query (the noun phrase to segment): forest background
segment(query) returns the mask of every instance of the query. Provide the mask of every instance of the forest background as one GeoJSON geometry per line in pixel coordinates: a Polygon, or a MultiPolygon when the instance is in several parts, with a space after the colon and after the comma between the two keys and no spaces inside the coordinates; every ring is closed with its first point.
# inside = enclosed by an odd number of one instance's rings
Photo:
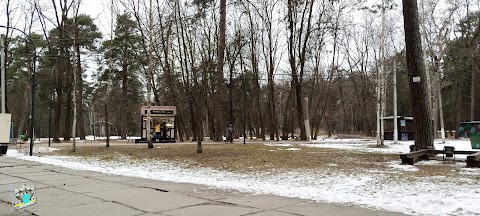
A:
{"type": "MultiPolygon", "coordinates": [[[[35,132],[37,137],[47,137],[51,110],[51,129],[54,141],[69,140],[74,135],[83,139],[92,133],[94,122],[105,121],[105,112],[113,126],[111,134],[123,137],[140,135],[140,107],[147,104],[177,106],[176,127],[180,141],[206,136],[218,141],[229,123],[242,133],[244,123],[249,136],[270,139],[294,134],[301,139],[315,138],[320,134],[353,134],[374,135],[378,116],[393,116],[393,71],[397,74],[398,116],[412,116],[406,64],[401,1],[321,0],[286,1],[254,0],[227,1],[223,0],[164,1],[108,0],[91,2],[86,0],[30,0],[26,1],[0,0],[0,25],[15,28],[1,28],[1,33],[6,35],[5,46],[7,93],[7,112],[12,113],[15,137],[21,134],[29,134],[33,76],[35,70],[35,132]]],[[[435,130],[437,132],[443,119],[446,130],[456,130],[460,122],[480,119],[479,80],[480,13],[478,0],[418,0],[425,62],[427,73],[428,99],[435,130]]]]}

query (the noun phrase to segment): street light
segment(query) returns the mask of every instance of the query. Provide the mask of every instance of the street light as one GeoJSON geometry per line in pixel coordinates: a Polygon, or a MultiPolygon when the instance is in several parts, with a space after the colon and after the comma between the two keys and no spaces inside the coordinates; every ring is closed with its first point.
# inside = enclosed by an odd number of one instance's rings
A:
{"type": "MultiPolygon", "coordinates": [[[[50,148],[51,144],[51,121],[52,107],[54,99],[54,91],[52,87],[51,92],[51,100],[49,110],[49,122],[48,139],[48,145],[50,148]]],[[[52,68],[52,75],[54,74],[55,66],[55,64],[52,68]]]]}
{"type": "MultiPolygon", "coordinates": [[[[33,46],[33,58],[32,79],[32,95],[31,108],[31,112],[30,119],[31,117],[30,137],[30,151],[29,155],[32,156],[33,148],[33,140],[34,132],[33,134],[34,126],[34,116],[35,112],[34,108],[35,102],[35,80],[36,60],[36,47],[31,38],[28,34],[21,30],[17,28],[9,26],[6,26],[0,25],[0,28],[3,28],[16,30],[20,32],[26,36],[29,41],[33,46]]],[[[3,100],[2,102],[5,103],[5,98],[2,94],[3,100]]],[[[2,88],[6,87],[3,84],[2,88]]]]}
{"type": "Polygon", "coordinates": [[[245,112],[246,106],[246,89],[245,74],[244,70],[242,70],[243,76],[243,89],[244,93],[243,102],[244,102],[243,107],[243,138],[243,144],[246,144],[246,110],[245,112]]]}

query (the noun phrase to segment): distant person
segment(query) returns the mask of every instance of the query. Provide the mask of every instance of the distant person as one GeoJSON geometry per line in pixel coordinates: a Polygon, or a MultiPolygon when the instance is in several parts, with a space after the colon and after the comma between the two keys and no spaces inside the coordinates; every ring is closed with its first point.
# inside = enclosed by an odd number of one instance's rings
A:
{"type": "Polygon", "coordinates": [[[167,122],[163,121],[161,127],[162,134],[162,138],[164,138],[164,140],[167,136],[167,128],[166,123],[167,122]]]}
{"type": "Polygon", "coordinates": [[[227,142],[230,141],[230,143],[233,143],[233,128],[231,124],[230,124],[228,128],[227,129],[227,135],[226,140],[227,142]]]}
{"type": "Polygon", "coordinates": [[[161,133],[161,128],[160,123],[157,123],[155,126],[155,139],[158,139],[156,140],[160,139],[161,133]]]}

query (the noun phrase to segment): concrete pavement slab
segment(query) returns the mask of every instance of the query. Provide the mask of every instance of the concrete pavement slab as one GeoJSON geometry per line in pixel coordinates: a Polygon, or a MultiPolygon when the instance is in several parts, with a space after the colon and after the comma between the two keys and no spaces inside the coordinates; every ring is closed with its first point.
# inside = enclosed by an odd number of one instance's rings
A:
{"type": "Polygon", "coordinates": [[[51,216],[55,215],[68,216],[121,216],[134,216],[142,214],[143,212],[124,206],[120,204],[109,202],[96,201],[86,204],[81,204],[74,206],[66,208],[62,208],[62,206],[46,208],[41,208],[34,209],[33,207],[39,207],[37,206],[32,206],[31,212],[32,210],[36,215],[43,216],[51,216]]]}
{"type": "MultiPolygon", "coordinates": [[[[132,188],[132,186],[126,185],[110,182],[94,180],[92,178],[92,182],[87,184],[69,185],[63,186],[60,188],[70,191],[80,193],[87,193],[98,192],[114,190],[123,190],[128,188],[132,188]]],[[[129,194],[125,194],[123,195],[127,195],[129,194]]]]}
{"type": "Polygon", "coordinates": [[[326,203],[308,202],[310,203],[303,203],[291,206],[284,207],[276,209],[278,211],[286,212],[290,213],[303,215],[308,216],[329,215],[330,216],[356,216],[360,215],[365,216],[404,216],[400,213],[389,212],[383,211],[377,211],[363,208],[348,206],[344,206],[326,203]]]}
{"type": "Polygon", "coordinates": [[[24,181],[13,182],[9,184],[6,184],[0,185],[0,194],[8,192],[9,193],[10,193],[12,185],[13,185],[14,189],[15,187],[19,188],[23,183],[31,184],[34,183],[37,190],[38,189],[49,188],[50,186],[28,180],[22,180],[24,181]]]}
{"type": "Polygon", "coordinates": [[[209,187],[201,187],[197,189],[181,191],[180,193],[186,195],[205,199],[212,200],[221,200],[229,198],[233,199],[237,197],[241,197],[249,195],[250,194],[240,192],[238,191],[225,189],[209,187]]]}
{"type": "Polygon", "coordinates": [[[162,214],[149,213],[145,213],[147,214],[136,215],[139,216],[166,216],[162,214]]]}
{"type": "Polygon", "coordinates": [[[10,175],[8,175],[0,174],[0,185],[21,182],[25,181],[26,180],[18,177],[8,176],[10,175]]]}
{"type": "Polygon", "coordinates": [[[103,180],[103,181],[118,182],[136,181],[137,181],[142,178],[129,177],[127,176],[114,175],[106,174],[102,174],[100,175],[88,176],[94,179],[103,180]]]}
{"type": "MultiPolygon", "coordinates": [[[[88,204],[93,202],[97,202],[101,201],[101,200],[85,195],[71,192],[55,188],[40,188],[36,190],[37,194],[37,204],[28,208],[33,210],[45,208],[51,208],[70,207],[84,204],[88,204]]],[[[8,201],[11,202],[11,199],[8,201]]]]}
{"type": "Polygon", "coordinates": [[[0,201],[0,215],[3,216],[31,216],[32,214],[24,209],[20,210],[14,211],[12,206],[11,203],[4,202],[0,201]]]}
{"type": "Polygon", "coordinates": [[[162,214],[174,216],[188,216],[192,215],[201,216],[223,216],[227,214],[230,216],[239,216],[248,214],[260,211],[254,208],[244,207],[232,205],[218,204],[201,204],[203,205],[198,205],[164,212],[162,214]]]}
{"type": "Polygon", "coordinates": [[[142,179],[136,178],[136,179],[128,181],[122,182],[119,183],[124,184],[131,185],[141,187],[154,188],[172,192],[189,191],[194,190],[207,189],[208,187],[209,186],[200,185],[185,183],[181,183],[162,181],[158,181],[146,179],[142,179]]]}
{"type": "Polygon", "coordinates": [[[79,178],[70,179],[66,179],[52,180],[44,182],[47,185],[53,186],[58,188],[69,189],[65,187],[79,185],[84,185],[89,184],[87,185],[95,184],[99,184],[104,183],[103,181],[76,176],[79,178]]]}
{"type": "Polygon", "coordinates": [[[299,214],[294,214],[282,212],[277,211],[273,210],[266,210],[264,211],[263,211],[251,214],[248,214],[248,216],[299,216],[299,214]]]}
{"type": "Polygon", "coordinates": [[[127,188],[127,189],[107,191],[103,191],[91,193],[87,194],[94,197],[100,198],[107,201],[113,201],[137,208],[143,210],[147,212],[157,212],[185,207],[193,205],[197,205],[206,201],[204,200],[195,198],[179,194],[169,192],[165,192],[157,191],[153,189],[141,188],[127,188]]]}
{"type": "Polygon", "coordinates": [[[240,205],[253,207],[261,209],[274,209],[294,205],[301,203],[308,202],[309,200],[296,199],[296,198],[281,197],[272,195],[245,195],[247,196],[234,197],[230,197],[226,199],[221,200],[221,201],[235,204],[240,205]]]}
{"type": "Polygon", "coordinates": [[[91,178],[89,177],[105,176],[106,174],[98,172],[91,171],[85,170],[75,170],[67,168],[62,167],[58,167],[61,169],[56,169],[55,171],[67,174],[78,176],[86,177],[91,178]]]}
{"type": "Polygon", "coordinates": [[[51,172],[37,172],[35,173],[22,173],[10,174],[13,176],[20,177],[31,180],[35,181],[40,182],[55,180],[66,179],[71,179],[80,178],[82,177],[67,174],[51,172]]]}
{"type": "Polygon", "coordinates": [[[48,172],[52,172],[50,171],[30,166],[12,166],[14,167],[9,167],[1,168],[0,171],[1,173],[6,174],[16,174],[29,173],[48,172]]]}
{"type": "Polygon", "coordinates": [[[8,157],[2,156],[1,162],[2,164],[4,163],[16,165],[38,165],[38,163],[30,161],[17,159],[15,158],[8,157]]]}

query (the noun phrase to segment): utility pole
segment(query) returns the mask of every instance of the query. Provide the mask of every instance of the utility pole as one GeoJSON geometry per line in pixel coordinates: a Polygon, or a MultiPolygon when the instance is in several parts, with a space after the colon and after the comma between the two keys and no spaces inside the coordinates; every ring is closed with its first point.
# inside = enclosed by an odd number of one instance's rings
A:
{"type": "Polygon", "coordinates": [[[445,133],[444,124],[443,107],[442,98],[441,89],[441,85],[438,89],[438,97],[440,117],[441,135],[442,139],[442,143],[445,143],[445,133]]]}
{"type": "Polygon", "coordinates": [[[243,69],[242,68],[243,76],[243,90],[244,95],[243,102],[244,102],[243,107],[243,134],[244,139],[243,140],[243,144],[246,144],[246,90],[245,73],[243,69]]]}
{"type": "Polygon", "coordinates": [[[398,141],[398,134],[397,115],[397,89],[396,70],[396,60],[394,57],[393,64],[393,97],[394,105],[393,103],[394,108],[393,113],[394,111],[394,130],[393,135],[394,143],[397,143],[398,141]]]}
{"type": "Polygon", "coordinates": [[[5,50],[6,48],[4,47],[6,38],[4,34],[1,34],[0,46],[1,64],[1,69],[0,67],[1,73],[1,111],[3,114],[6,113],[6,89],[5,75],[6,71],[5,66],[5,50]]]}
{"type": "MultiPolygon", "coordinates": [[[[48,138],[48,145],[50,148],[51,144],[51,119],[52,107],[54,99],[54,91],[52,86],[51,93],[51,100],[49,110],[49,121],[48,138]]],[[[52,68],[52,76],[54,75],[55,67],[54,65],[52,68]]]]}
{"type": "Polygon", "coordinates": [[[108,117],[107,105],[106,103],[104,107],[105,117],[105,126],[106,142],[106,147],[110,147],[109,142],[110,144],[110,137],[109,139],[110,134],[108,120],[109,120],[108,117]]]}
{"type": "Polygon", "coordinates": [[[31,91],[32,89],[31,96],[31,112],[30,119],[31,117],[30,134],[30,156],[32,156],[33,155],[34,133],[35,105],[35,86],[36,68],[36,57],[37,59],[36,52],[36,48],[37,47],[33,46],[33,65],[32,72],[31,77],[32,75],[31,91]]]}

